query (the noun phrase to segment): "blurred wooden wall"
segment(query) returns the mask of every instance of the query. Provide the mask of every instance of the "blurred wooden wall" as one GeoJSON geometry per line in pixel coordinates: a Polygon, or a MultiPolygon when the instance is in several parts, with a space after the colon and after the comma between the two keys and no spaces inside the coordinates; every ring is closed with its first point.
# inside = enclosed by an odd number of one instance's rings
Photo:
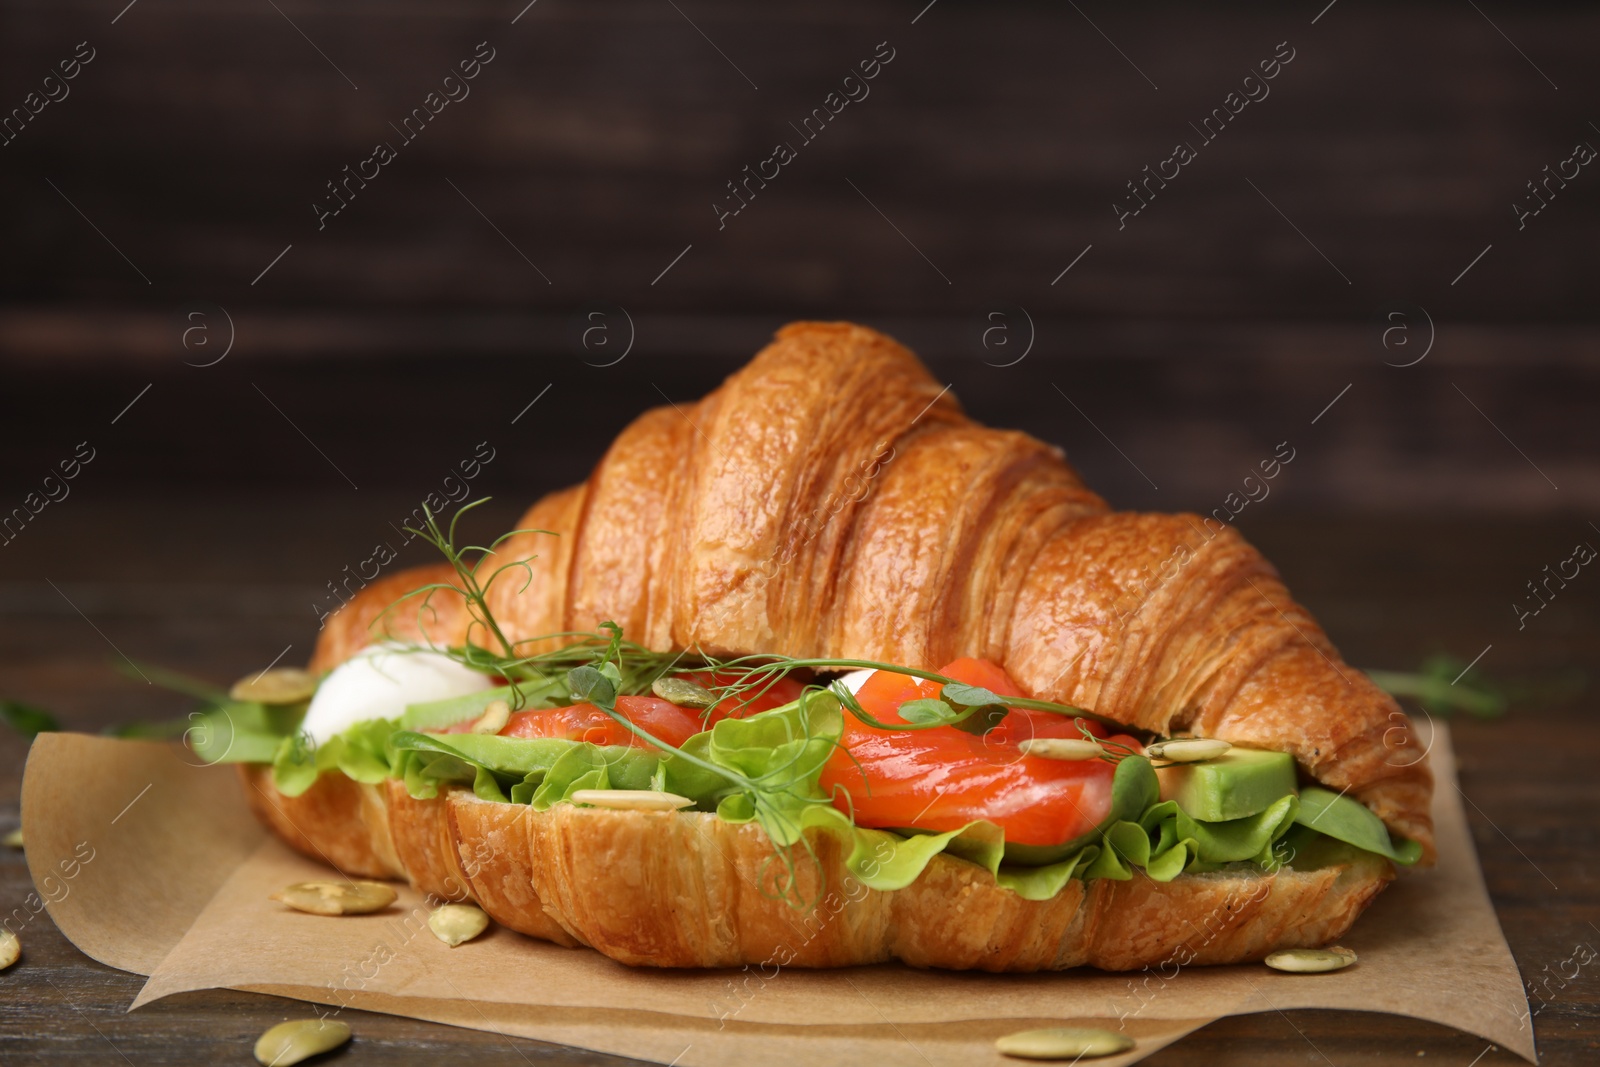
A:
{"type": "Polygon", "coordinates": [[[504,2],[0,2],[0,109],[61,97],[7,127],[0,151],[0,491],[17,497],[82,438],[105,441],[99,478],[130,492],[152,484],[190,493],[266,485],[338,490],[348,480],[408,492],[487,435],[515,443],[490,482],[526,495],[581,476],[613,432],[644,406],[696,396],[738,365],[784,320],[849,317],[887,328],[919,349],[978,417],[1060,441],[1097,487],[1126,505],[1209,510],[1283,440],[1298,450],[1272,507],[1559,512],[1599,505],[1595,271],[1600,165],[1583,166],[1520,226],[1513,205],[1582,141],[1599,146],[1598,12],[1584,5],[1306,3],[1228,6],[913,2],[761,4],[698,0],[504,2]],[[1139,213],[1119,224],[1115,205],[1182,140],[1197,152],[1139,213]],[[383,141],[396,152],[320,229],[315,204],[383,141]],[[796,153],[735,217],[713,208],[782,141],[796,153]],[[845,89],[857,95],[809,142],[794,127],[845,89]],[[1192,127],[1245,91],[1255,95],[1211,142],[1192,127]],[[408,142],[395,127],[446,88],[457,94],[408,142]],[[94,53],[70,81],[45,82],[81,45],[94,53]],[[493,56],[469,83],[444,81],[473,55],[493,56]],[[865,60],[892,55],[869,82],[844,82],[865,60]],[[1265,87],[1244,79],[1291,52],[1265,87]]]}

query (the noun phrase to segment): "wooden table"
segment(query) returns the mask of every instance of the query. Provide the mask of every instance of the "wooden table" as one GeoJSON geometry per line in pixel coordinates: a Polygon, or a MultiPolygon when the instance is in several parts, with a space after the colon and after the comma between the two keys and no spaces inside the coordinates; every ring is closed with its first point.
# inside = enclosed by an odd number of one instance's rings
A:
{"type": "MultiPolygon", "coordinates": [[[[172,715],[181,703],[115,671],[117,653],[224,681],[264,665],[290,644],[285,663],[302,659],[314,634],[309,602],[387,517],[407,510],[400,498],[192,497],[75,498],[0,556],[0,694],[46,706],[71,728],[94,730],[114,721],[172,715]]],[[[1358,666],[1408,668],[1440,649],[1468,660],[1490,645],[1481,665],[1504,675],[1540,675],[1593,660],[1600,641],[1600,580],[1580,578],[1521,632],[1507,604],[1544,563],[1562,559],[1588,527],[1582,520],[1433,520],[1298,516],[1266,512],[1244,526],[1358,666]]],[[[1564,971],[1576,945],[1600,945],[1600,907],[1593,861],[1600,782],[1593,770],[1600,734],[1590,694],[1561,706],[1518,706],[1501,721],[1455,723],[1456,739],[1468,812],[1492,897],[1525,979],[1534,983],[1564,971]]],[[[43,914],[21,931],[25,959],[0,979],[0,1062],[240,1063],[261,1030],[306,1009],[276,998],[223,991],[186,994],[125,1014],[143,979],[97,964],[76,951],[43,914]]],[[[1297,1010],[1222,1020],[1146,1061],[1152,1064],[1491,1064],[1519,1062],[1476,1038],[1425,1023],[1379,1015],[1297,1010]]],[[[443,1060],[481,1065],[621,1063],[615,1057],[386,1016],[346,1012],[357,1039],[342,1056],[353,1065],[443,1060]]],[[[1600,1056],[1600,961],[1553,979],[1534,1023],[1545,1064],[1592,1063],[1600,1056]]],[[[25,744],[0,737],[0,829],[14,825],[25,744]]],[[[20,853],[0,853],[0,902],[9,910],[31,890],[20,853]]],[[[512,513],[503,507],[484,529],[512,513]]]]}

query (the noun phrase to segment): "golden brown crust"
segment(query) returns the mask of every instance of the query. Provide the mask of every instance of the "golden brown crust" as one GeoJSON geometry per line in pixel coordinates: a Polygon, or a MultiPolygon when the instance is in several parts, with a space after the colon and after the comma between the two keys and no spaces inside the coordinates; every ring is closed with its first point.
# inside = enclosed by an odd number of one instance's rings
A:
{"type": "Polygon", "coordinates": [[[322,861],[349,876],[384,878],[406,877],[389,836],[385,799],[364,791],[364,787],[339,773],[322,773],[307,791],[292,797],[280,793],[273,783],[270,765],[240,764],[239,769],[248,804],[259,819],[289,845],[306,856],[322,861]]]}
{"type": "Polygon", "coordinates": [[[443,798],[413,799],[398,779],[377,786],[359,785],[338,772],[322,773],[304,793],[289,797],[276,789],[268,765],[240,765],[241,778],[253,812],[291,847],[352,877],[406,879],[419,891],[441,901],[476,900],[504,926],[569,947],[579,943],[544,909],[532,884],[517,878],[495,857],[527,854],[527,828],[516,820],[489,819],[481,809],[466,809],[464,825],[457,824],[457,808],[443,798]]]}
{"type": "Polygon", "coordinates": [[[815,830],[810,838],[817,863],[798,862],[795,885],[813,907],[799,911],[778,898],[773,848],[760,828],[698,813],[607,811],[562,804],[540,813],[528,806],[484,801],[459,788],[431,800],[413,800],[396,781],[383,794],[388,813],[358,815],[347,779],[328,773],[300,797],[282,797],[259,772],[255,783],[268,807],[298,829],[307,855],[341,856],[347,874],[396,876],[370,846],[391,835],[418,889],[475,901],[502,926],[563,945],[588,945],[625,964],[663,967],[787,966],[834,967],[902,960],[914,966],[1024,972],[1090,965],[1111,971],[1190,963],[1218,964],[1256,960],[1277,948],[1322,945],[1342,935],[1394,874],[1386,860],[1301,871],[1188,874],[1161,884],[1139,874],[1129,881],[1073,881],[1048,901],[1028,901],[997,885],[985,869],[951,856],[938,855],[912,884],[897,891],[870,890],[848,872],[839,836],[815,830]],[[352,822],[363,827],[367,853],[347,839],[352,822]]]}
{"type": "MultiPolygon", "coordinates": [[[[494,586],[491,607],[513,640],[594,627],[609,618],[652,648],[864,658],[930,667],[967,654],[999,661],[1032,695],[1085,707],[1155,732],[1188,731],[1293,753],[1306,774],[1367,803],[1396,833],[1419,841],[1432,860],[1431,772],[1396,702],[1343,661],[1311,616],[1291,599],[1272,567],[1233,528],[1199,516],[1114,513],[1079,481],[1058,450],[1016,432],[987,429],[971,421],[909,351],[877,332],[844,323],[796,323],[706,399],[649,411],[621,433],[585,485],[546,497],[520,523],[557,534],[520,534],[503,548],[502,560],[538,557],[494,586]]],[[[313,665],[331,667],[384,629],[371,624],[402,591],[440,574],[432,567],[374,582],[326,624],[313,665]]],[[[469,624],[458,598],[437,597],[425,630],[437,641],[461,641],[469,624]]],[[[398,612],[389,633],[416,632],[420,624],[398,612]]]]}
{"type": "Polygon", "coordinates": [[[491,868],[495,879],[534,886],[547,908],[577,939],[626,964],[663,967],[717,967],[756,963],[830,968],[900,959],[914,966],[1025,972],[1087,965],[1112,970],[1134,969],[1176,957],[1186,962],[1221,963],[1259,959],[1274,948],[1323,944],[1343,933],[1392,876],[1388,862],[1303,872],[1186,875],[1165,884],[1148,879],[1073,881],[1050,901],[1028,901],[999,886],[985,869],[946,854],[938,855],[909,887],[893,891],[872,891],[848,874],[839,837],[818,830],[810,838],[818,863],[799,862],[795,884],[814,908],[798,912],[775,893],[773,849],[760,828],[698,813],[618,812],[559,805],[541,813],[524,806],[496,804],[457,790],[448,800],[454,812],[472,811],[490,823],[526,826],[527,849],[496,854],[491,868]]]}
{"type": "MultiPolygon", "coordinates": [[[[649,648],[860,658],[932,666],[966,654],[998,661],[1032,695],[1092,709],[1157,733],[1189,732],[1293,753],[1305,774],[1361,800],[1432,860],[1431,771],[1396,703],[1343,661],[1311,616],[1291,598],[1271,565],[1231,527],[1197,516],[1113,512],[1081,483],[1059,451],[1022,434],[978,426],[905,348],[874,331],[843,323],[796,323],[709,397],[644,413],[616,439],[588,481],[535,503],[511,537],[499,558],[529,561],[491,588],[491,609],[513,641],[593,628],[608,618],[649,648]]],[[[829,966],[897,958],[918,965],[1019,971],[1071,966],[1136,967],[1186,952],[1202,963],[1258,958],[1274,947],[1323,943],[1343,932],[1393,873],[1387,862],[1323,870],[1072,884],[1051,902],[1024,902],[971,864],[941,855],[912,886],[892,893],[865,892],[830,915],[826,932],[795,938],[796,915],[755,885],[772,851],[759,830],[695,815],[628,813],[486,804],[465,793],[415,802],[393,781],[381,791],[327,775],[298,799],[280,797],[259,773],[248,777],[257,813],[295,847],[354,874],[403,876],[440,897],[468,892],[504,925],[566,944],[587,943],[624,962],[674,967],[760,963],[781,947],[801,966],[829,966]],[[1197,941],[1164,917],[1217,916],[1218,929],[1197,941]]],[[[459,595],[385,612],[404,592],[449,576],[433,566],[375,581],[326,623],[312,665],[326,670],[383,635],[446,644],[477,638],[459,595]]],[[[836,840],[815,840],[828,885],[846,885],[836,840]]]]}
{"type": "Polygon", "coordinates": [[[450,802],[455,795],[472,796],[464,790],[458,790],[429,802],[446,813],[451,833],[450,846],[466,879],[470,896],[499,923],[522,933],[570,947],[583,943],[568,928],[559,909],[549,907],[536,883],[522,875],[521,870],[506,863],[504,857],[529,855],[531,851],[526,821],[505,818],[491,809],[515,807],[532,811],[524,805],[503,805],[486,802],[469,807],[450,802]]]}
{"type": "Polygon", "coordinates": [[[376,828],[380,822],[386,828],[398,862],[392,877],[406,877],[418,891],[446,900],[459,901],[470,899],[469,881],[461,863],[447,807],[433,800],[412,798],[401,780],[391,779],[383,784],[385,811],[364,815],[374,837],[381,837],[382,830],[376,828]]]}

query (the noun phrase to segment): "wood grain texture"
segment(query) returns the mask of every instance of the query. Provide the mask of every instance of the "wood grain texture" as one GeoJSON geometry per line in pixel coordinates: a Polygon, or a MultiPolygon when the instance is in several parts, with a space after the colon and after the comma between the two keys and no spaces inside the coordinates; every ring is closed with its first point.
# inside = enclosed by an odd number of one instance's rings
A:
{"type": "MultiPolygon", "coordinates": [[[[928,321],[869,314],[862,319],[914,348],[973,416],[1062,446],[1085,482],[1118,508],[1229,513],[1227,501],[1283,442],[1297,451],[1263,507],[1392,513],[1466,512],[1547,515],[1600,506],[1600,422],[1589,417],[1600,389],[1599,330],[1543,324],[1492,325],[1441,321],[1434,353],[1413,367],[1386,366],[1380,323],[1038,320],[1034,351],[1015,366],[998,367],[979,344],[982,309],[928,321]]],[[[641,411],[702,397],[745,363],[798,308],[733,322],[638,319],[635,351],[612,367],[593,366],[595,355],[564,339],[565,320],[548,330],[529,320],[504,323],[493,346],[470,352],[456,343],[484,343],[481,334],[399,312],[361,316],[299,341],[283,338],[277,312],[235,308],[239,348],[214,368],[188,367],[165,312],[119,317],[99,328],[92,308],[72,312],[66,332],[8,338],[0,320],[0,420],[8,430],[0,467],[0,506],[15,507],[86,438],[99,453],[72,491],[178,483],[229,492],[349,493],[342,471],[364,492],[393,492],[414,499],[375,520],[353,568],[417,506],[485,442],[495,455],[470,483],[471,491],[525,501],[588,477],[602,448],[641,411]],[[152,345],[137,361],[108,358],[116,339],[145,335],[152,345]],[[152,387],[112,428],[109,423],[147,387],[152,387]]]]}
{"type": "Polygon", "coordinates": [[[0,106],[14,107],[86,36],[99,55],[8,147],[1,180],[14,248],[0,263],[0,285],[11,307],[45,310],[62,299],[272,301],[290,307],[570,309],[588,299],[617,300],[634,310],[924,314],[951,303],[1039,303],[1056,313],[1171,318],[1367,315],[1381,299],[1437,300],[1440,319],[1588,318],[1582,279],[1600,210],[1585,173],[1519,232],[1510,204],[1590,131],[1582,101],[1600,96],[1600,73],[1587,58],[1600,16],[1579,8],[1539,5],[1487,12],[1505,37],[1469,6],[1424,3],[1302,12],[1230,4],[1123,11],[1114,7],[942,2],[917,21],[901,2],[750,5],[708,0],[690,11],[641,0],[592,7],[537,4],[513,26],[505,4],[297,3],[285,11],[323,54],[268,5],[137,6],[112,27],[99,5],[12,0],[0,8],[0,106]],[[408,145],[393,127],[486,39],[497,58],[408,145]],[[1285,41],[1296,56],[1212,144],[1193,129],[1285,41]],[[794,128],[886,40],[896,56],[810,144],[794,128]],[[311,205],[384,139],[400,154],[320,230],[311,205]],[[1112,205],[1184,140],[1201,155],[1120,230],[1112,205]],[[800,155],[720,229],[713,207],[784,140],[800,155]],[[155,284],[149,286],[47,185],[47,176],[111,237],[155,284]],[[1449,283],[1488,242],[1498,246],[1461,287],[1449,283]],[[250,282],[291,241],[296,247],[252,292],[250,282]],[[659,286],[648,284],[690,242],[696,247],[659,286]],[[1091,242],[1095,250],[1058,286],[1049,283],[1091,242]],[[864,198],[875,204],[937,267],[920,257],[864,198]]]}
{"type": "MultiPolygon", "coordinates": [[[[788,317],[850,317],[885,329],[928,357],[970,407],[1069,448],[1088,482],[1123,506],[1155,508],[1183,493],[1210,511],[1278,440],[1312,443],[1280,492],[1306,506],[1543,511],[1600,506],[1600,479],[1582,459],[1600,448],[1588,273],[1600,207],[1588,169],[1520,230],[1511,205],[1589,129],[1600,72],[1587,58],[1598,15],[1576,5],[1337,4],[1324,15],[1243,5],[1111,7],[941,1],[913,26],[900,1],[748,4],[709,0],[686,12],[760,87],[756,92],[674,9],[658,0],[532,8],[514,25],[497,0],[454,5],[306,0],[284,10],[361,89],[357,91],[269,4],[136,5],[112,26],[96,2],[0,2],[0,109],[16,107],[86,37],[98,57],[0,153],[6,252],[0,259],[0,421],[15,431],[0,465],[0,505],[14,506],[41,472],[153,381],[154,389],[117,427],[121,469],[239,485],[346,484],[251,387],[255,382],[359,485],[426,491],[434,438],[469,448],[554,382],[535,414],[502,433],[544,437],[540,471],[488,472],[489,484],[544,489],[581,480],[594,460],[586,448],[648,405],[704,394],[788,317]],[[872,89],[722,230],[710,204],[881,40],[899,49],[872,89]],[[319,232],[310,203],[484,38],[499,56],[349,208],[319,232]],[[1283,40],[1298,56],[1181,177],[1121,230],[1111,204],[1283,40]],[[194,300],[226,306],[238,330],[235,355],[202,373],[180,342],[194,300]],[[1429,310],[1440,342],[1425,362],[1379,344],[1391,310],[1410,301],[1429,310]],[[627,309],[638,343],[621,364],[578,343],[598,301],[627,309]],[[1000,308],[1026,308],[1038,333],[1023,362],[980,342],[1000,308]],[[1313,428],[1310,420],[1349,384],[1353,390],[1313,428]],[[1554,491],[1484,416],[1562,488],[1554,491]],[[419,362],[450,357],[450,381],[419,362]]],[[[1014,310],[1005,337],[1024,343],[1014,310]]]]}

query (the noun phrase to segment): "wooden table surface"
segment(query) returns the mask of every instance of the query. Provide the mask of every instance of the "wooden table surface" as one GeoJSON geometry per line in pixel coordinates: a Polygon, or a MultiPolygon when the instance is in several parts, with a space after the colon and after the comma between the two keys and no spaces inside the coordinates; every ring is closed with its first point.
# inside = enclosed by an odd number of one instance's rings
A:
{"type": "MultiPolygon", "coordinates": [[[[93,730],[120,720],[173,715],[182,704],[115,671],[118,653],[224,681],[264,665],[289,645],[285,663],[303,658],[313,637],[310,600],[386,516],[405,512],[400,500],[145,495],[64,503],[47,531],[29,531],[0,556],[0,695],[48,707],[70,728],[93,730]]],[[[1508,604],[1545,563],[1559,560],[1594,530],[1581,520],[1404,519],[1267,513],[1244,525],[1356,665],[1407,669],[1435,650],[1469,659],[1487,647],[1481,666],[1504,677],[1543,678],[1596,660],[1600,579],[1580,577],[1520,632],[1508,604]]],[[[1458,721],[1454,727],[1467,809],[1491,895],[1526,982],[1543,984],[1534,1024],[1545,1064],[1580,1064],[1600,1060],[1600,961],[1573,970],[1574,949],[1600,943],[1600,907],[1593,857],[1600,842],[1591,814],[1600,806],[1592,749],[1600,749],[1600,724],[1588,693],[1561,703],[1521,704],[1497,722],[1458,721]]],[[[143,980],[83,957],[42,914],[21,931],[24,960],[0,978],[0,1062],[244,1063],[259,1032],[307,1009],[276,998],[223,991],[184,994],[126,1014],[143,980]]],[[[1498,1064],[1517,1059],[1475,1037],[1405,1018],[1323,1011],[1296,1011],[1221,1020],[1146,1061],[1152,1064],[1498,1064]]],[[[582,1051],[386,1016],[346,1012],[357,1039],[340,1056],[348,1063],[600,1064],[626,1061],[582,1051]]],[[[0,737],[0,829],[15,825],[25,743],[0,737]]],[[[32,889],[20,852],[0,853],[0,904],[9,911],[32,889]]]]}

